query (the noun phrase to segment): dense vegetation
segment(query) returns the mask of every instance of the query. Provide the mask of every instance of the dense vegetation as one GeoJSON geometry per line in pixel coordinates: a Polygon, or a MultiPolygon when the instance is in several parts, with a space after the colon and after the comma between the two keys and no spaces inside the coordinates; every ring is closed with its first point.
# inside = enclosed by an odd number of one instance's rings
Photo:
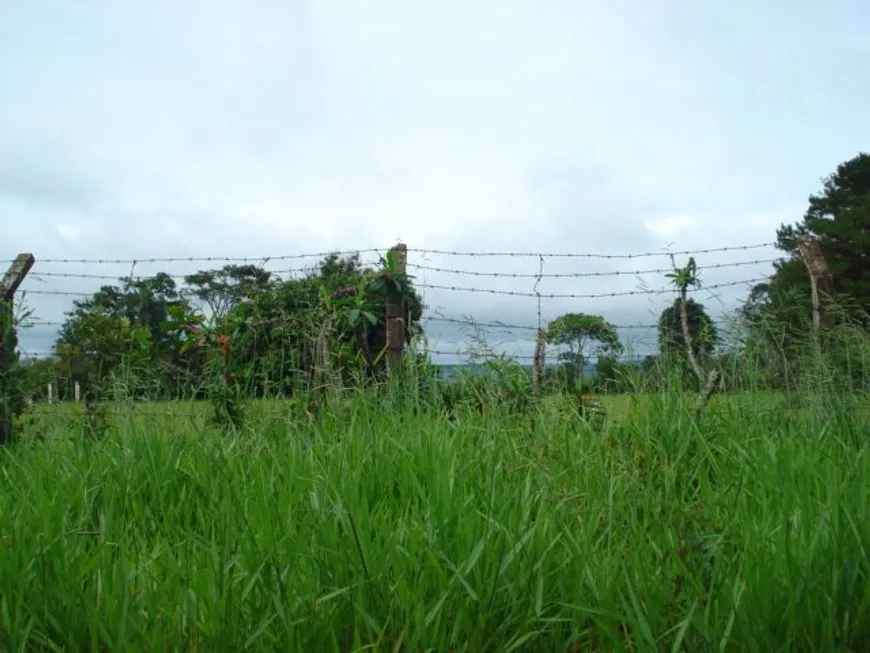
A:
{"type": "Polygon", "coordinates": [[[779,245],[787,255],[740,309],[740,337],[724,340],[702,305],[689,297],[703,275],[692,260],[669,275],[678,296],[659,319],[660,354],[634,366],[619,359],[624,347],[606,317],[572,312],[551,322],[543,337],[561,352],[537,394],[528,370],[507,358],[489,357],[485,374],[465,372],[456,383],[443,382],[424,355],[407,355],[400,374],[386,373],[386,296],[402,298],[409,342],[420,337],[423,306],[411,278],[398,272],[391,256],[371,270],[355,256],[331,255],[300,276],[282,279],[255,266],[232,266],[190,274],[180,286],[169,274],[122,279],[73,306],[59,335],[53,357],[10,368],[16,399],[39,396],[47,380],[67,399],[78,382],[86,401],[34,406],[17,422],[17,443],[0,451],[4,488],[0,500],[0,650],[468,650],[864,651],[870,649],[870,528],[864,516],[870,508],[870,408],[866,396],[870,372],[866,262],[870,221],[870,156],[863,154],[837,168],[798,225],[779,229],[779,245]],[[796,253],[796,236],[814,234],[831,264],[837,291],[838,326],[823,334],[812,330],[807,273],[796,253]],[[605,395],[603,412],[577,390],[583,368],[594,358],[598,369],[591,383],[605,395]]]}

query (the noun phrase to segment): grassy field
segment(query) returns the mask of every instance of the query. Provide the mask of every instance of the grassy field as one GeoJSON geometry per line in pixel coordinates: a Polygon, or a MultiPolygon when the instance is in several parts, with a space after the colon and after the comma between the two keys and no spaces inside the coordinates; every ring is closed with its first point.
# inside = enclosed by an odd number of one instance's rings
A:
{"type": "Polygon", "coordinates": [[[870,466],[867,411],[848,395],[817,398],[759,394],[718,397],[701,427],[692,420],[691,399],[677,395],[604,397],[612,417],[604,434],[590,431],[552,403],[519,418],[494,409],[450,419],[419,405],[400,407],[362,393],[313,416],[290,402],[256,404],[246,433],[229,436],[207,425],[205,404],[148,404],[134,408],[110,407],[105,432],[97,439],[84,437],[76,407],[39,407],[25,424],[25,438],[0,458],[0,650],[17,651],[647,651],[869,651],[870,647],[870,466]]]}

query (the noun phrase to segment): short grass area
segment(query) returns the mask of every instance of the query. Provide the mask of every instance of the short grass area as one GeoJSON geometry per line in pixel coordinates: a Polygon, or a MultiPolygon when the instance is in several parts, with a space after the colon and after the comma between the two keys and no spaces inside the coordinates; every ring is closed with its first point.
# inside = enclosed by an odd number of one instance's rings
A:
{"type": "Polygon", "coordinates": [[[450,419],[420,406],[399,406],[362,394],[311,416],[291,402],[256,402],[246,433],[230,436],[208,425],[208,404],[144,404],[133,407],[109,406],[105,430],[97,440],[82,437],[80,406],[39,406],[25,424],[25,438],[0,456],[0,650],[17,651],[593,651],[870,651],[870,464],[866,412],[852,396],[790,398],[768,393],[716,397],[701,428],[692,419],[693,396],[602,397],[612,417],[604,434],[591,431],[552,404],[519,417],[494,409],[450,419]]]}

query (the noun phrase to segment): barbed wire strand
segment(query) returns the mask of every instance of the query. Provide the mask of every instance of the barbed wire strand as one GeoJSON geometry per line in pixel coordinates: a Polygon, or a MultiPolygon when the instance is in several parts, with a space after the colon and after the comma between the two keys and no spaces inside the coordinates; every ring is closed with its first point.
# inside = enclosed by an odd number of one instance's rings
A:
{"type": "MultiPolygon", "coordinates": [[[[87,279],[113,281],[122,281],[129,279],[136,281],[141,281],[153,277],[153,275],[127,276],[67,272],[47,271],[40,271],[36,267],[26,279],[45,277],[73,279],[87,279]]],[[[287,268],[289,269],[269,270],[264,270],[272,275],[294,274],[309,273],[314,272],[314,268],[287,268]]],[[[179,281],[185,281],[187,277],[197,274],[196,272],[186,274],[166,275],[174,280],[179,281]]]]}
{"type": "MultiPolygon", "coordinates": [[[[650,274],[659,274],[671,272],[673,268],[659,268],[640,270],[623,270],[599,272],[551,273],[543,274],[542,272],[530,273],[486,272],[458,269],[443,268],[409,263],[407,267],[411,268],[444,273],[480,277],[513,278],[529,278],[533,279],[550,278],[590,278],[614,276],[636,276],[650,274]]],[[[704,265],[704,270],[740,267],[752,265],[768,264],[775,263],[779,259],[759,259],[755,260],[704,265]]]]}
{"type": "MultiPolygon", "coordinates": [[[[68,264],[89,264],[100,265],[111,264],[118,265],[125,264],[182,263],[186,262],[203,263],[242,263],[278,261],[295,260],[310,258],[322,258],[333,255],[345,256],[369,253],[379,254],[382,250],[375,248],[366,248],[355,250],[339,250],[311,253],[279,255],[242,257],[220,256],[174,256],[139,258],[94,258],[90,259],[50,258],[37,258],[37,263],[68,264]]],[[[0,263],[12,263],[15,259],[0,259],[0,263]]]]}
{"type": "MultiPolygon", "coordinates": [[[[140,264],[195,262],[266,262],[276,260],[299,260],[309,258],[321,258],[332,255],[343,256],[370,253],[379,254],[388,248],[367,248],[352,250],[338,250],[309,253],[238,257],[224,256],[168,256],[125,258],[83,258],[79,259],[67,258],[37,258],[37,263],[72,264],[140,264]]],[[[479,257],[539,258],[541,256],[552,258],[630,259],[677,255],[692,255],[725,252],[744,251],[777,246],[773,241],[748,245],[741,245],[691,250],[643,252],[628,254],[575,253],[567,252],[525,252],[491,251],[483,252],[418,248],[408,248],[407,252],[428,255],[479,257]]],[[[11,263],[15,259],[0,259],[0,263],[11,263]]]]}
{"type": "Polygon", "coordinates": [[[486,252],[458,251],[416,248],[408,248],[408,252],[423,254],[433,254],[449,256],[536,258],[540,256],[551,258],[580,258],[603,259],[624,259],[647,258],[662,256],[668,257],[672,255],[690,255],[749,250],[777,246],[772,241],[750,245],[728,246],[715,248],[675,251],[644,252],[629,254],[570,253],[540,252],[486,252]]]}
{"type": "MultiPolygon", "coordinates": [[[[624,296],[653,295],[667,294],[675,292],[673,288],[665,289],[624,291],[608,293],[590,293],[586,294],[568,293],[555,293],[541,294],[541,298],[556,299],[585,299],[608,298],[624,296]]],[[[415,288],[421,288],[453,291],[524,297],[538,297],[538,293],[506,290],[443,285],[439,284],[415,284],[415,288]]],[[[27,289],[21,292],[25,294],[57,296],[92,297],[94,292],[27,289]]],[[[764,277],[755,278],[704,286],[701,290],[710,290],[743,285],[760,283],[768,279],[764,277]]]]}
{"type": "MultiPolygon", "coordinates": [[[[541,294],[542,298],[557,299],[567,298],[574,299],[587,299],[608,298],[626,296],[672,294],[676,292],[672,287],[665,289],[624,291],[607,293],[594,293],[586,294],[566,293],[562,294],[558,293],[541,294]]],[[[501,295],[529,297],[538,297],[537,293],[492,289],[488,289],[432,284],[417,284],[415,287],[463,292],[482,293],[501,295]]],[[[731,282],[703,286],[700,290],[711,290],[750,284],[756,284],[768,280],[762,277],[731,282]]]]}

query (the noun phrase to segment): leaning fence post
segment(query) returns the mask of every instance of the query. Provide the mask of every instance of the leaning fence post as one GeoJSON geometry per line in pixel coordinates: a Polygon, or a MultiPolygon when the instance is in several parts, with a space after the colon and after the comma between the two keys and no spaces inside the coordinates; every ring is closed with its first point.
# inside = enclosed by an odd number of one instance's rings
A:
{"type": "Polygon", "coordinates": [[[830,308],[830,304],[833,293],[833,278],[825,258],[817,241],[806,236],[799,236],[798,241],[798,246],[810,277],[811,283],[813,314],[813,322],[816,330],[826,330],[834,327],[834,315],[830,308]]]}
{"type": "MultiPolygon", "coordinates": [[[[386,308],[386,353],[388,366],[391,373],[398,371],[402,367],[406,333],[405,316],[406,312],[405,299],[405,293],[400,293],[390,284],[388,290],[386,308]]],[[[407,260],[407,248],[405,244],[399,243],[390,250],[394,264],[392,272],[401,278],[406,274],[407,260]]]]}
{"type": "Polygon", "coordinates": [[[32,254],[19,254],[11,265],[0,283],[0,445],[6,445],[13,438],[13,422],[19,402],[23,402],[23,397],[17,396],[17,390],[14,386],[13,369],[17,361],[16,349],[18,344],[14,321],[14,296],[20,285],[36,261],[32,254]]]}

